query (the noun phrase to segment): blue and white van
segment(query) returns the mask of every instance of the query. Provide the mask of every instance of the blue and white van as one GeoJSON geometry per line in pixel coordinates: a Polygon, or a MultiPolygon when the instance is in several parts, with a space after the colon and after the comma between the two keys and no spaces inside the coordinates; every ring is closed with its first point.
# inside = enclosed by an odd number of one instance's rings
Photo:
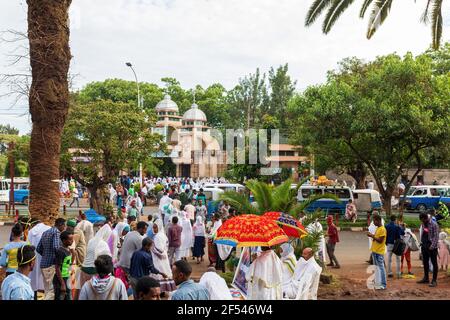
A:
{"type": "Polygon", "coordinates": [[[341,202],[339,203],[331,199],[321,199],[314,202],[305,210],[308,212],[313,212],[318,209],[320,209],[326,213],[336,213],[345,214],[346,205],[349,200],[354,200],[352,191],[350,187],[342,186],[321,186],[307,185],[305,184],[300,187],[298,191],[297,200],[300,202],[307,200],[311,195],[322,194],[326,194],[326,193],[335,195],[339,198],[341,202]]]}
{"type": "Polygon", "coordinates": [[[442,185],[422,185],[420,186],[412,186],[408,192],[406,198],[403,196],[405,208],[408,210],[413,210],[423,212],[427,210],[427,209],[438,208],[438,204],[440,200],[450,197],[450,186],[442,185]]]}
{"type": "MultiPolygon", "coordinates": [[[[14,202],[23,204],[28,205],[29,199],[29,178],[14,178],[14,202]]],[[[10,189],[11,179],[2,179],[0,182],[0,203],[9,203],[10,199],[10,189]]]]}

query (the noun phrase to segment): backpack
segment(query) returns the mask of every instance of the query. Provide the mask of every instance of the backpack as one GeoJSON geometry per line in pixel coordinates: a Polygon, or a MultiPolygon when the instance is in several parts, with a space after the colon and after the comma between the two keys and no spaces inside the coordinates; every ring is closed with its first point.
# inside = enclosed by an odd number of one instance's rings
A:
{"type": "Polygon", "coordinates": [[[406,248],[406,245],[402,238],[398,238],[400,239],[395,240],[394,245],[392,251],[395,255],[400,256],[403,254],[406,248]]]}
{"type": "Polygon", "coordinates": [[[411,233],[411,235],[408,241],[407,245],[411,251],[419,251],[419,243],[415,235],[411,233]]]}

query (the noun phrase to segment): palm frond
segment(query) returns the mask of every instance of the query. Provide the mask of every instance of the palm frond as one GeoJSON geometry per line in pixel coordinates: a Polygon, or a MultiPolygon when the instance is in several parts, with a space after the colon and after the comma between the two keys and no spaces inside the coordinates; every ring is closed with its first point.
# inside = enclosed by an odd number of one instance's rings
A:
{"type": "Polygon", "coordinates": [[[316,19],[320,16],[324,9],[325,9],[331,4],[333,0],[316,0],[310,7],[307,13],[305,21],[305,26],[309,26],[313,24],[316,19]]]}
{"type": "Polygon", "coordinates": [[[354,1],[355,0],[334,0],[331,5],[325,17],[322,30],[325,34],[329,33],[329,32],[339,17],[354,1]]]}
{"type": "Polygon", "coordinates": [[[366,12],[369,6],[370,6],[373,1],[374,0],[365,0],[361,8],[360,13],[360,18],[364,18],[366,12]]]}
{"type": "Polygon", "coordinates": [[[254,199],[258,205],[258,210],[260,214],[271,210],[272,206],[272,195],[270,187],[268,184],[255,180],[249,180],[246,184],[247,187],[253,194],[254,199]]]}
{"type": "Polygon", "coordinates": [[[232,207],[236,209],[238,213],[258,214],[257,213],[257,208],[254,207],[250,202],[247,195],[246,194],[242,194],[235,191],[225,191],[225,192],[221,194],[219,198],[222,200],[227,201],[230,205],[232,207]]]}
{"type": "Polygon", "coordinates": [[[434,0],[433,2],[431,16],[432,39],[432,43],[433,49],[437,50],[440,46],[440,42],[442,37],[443,19],[442,14],[442,4],[443,0],[434,0]]]}
{"type": "Polygon", "coordinates": [[[303,239],[297,239],[295,244],[294,251],[295,254],[298,260],[301,257],[302,253],[305,248],[310,248],[312,249],[314,253],[318,252],[319,250],[321,239],[323,235],[323,232],[319,231],[315,231],[308,233],[303,239]]]}
{"type": "Polygon", "coordinates": [[[429,22],[429,11],[430,5],[433,0],[428,0],[427,3],[426,7],[422,15],[420,20],[422,20],[420,21],[426,24],[429,22]]]}
{"type": "Polygon", "coordinates": [[[288,179],[280,185],[276,187],[273,191],[272,196],[272,211],[278,211],[287,212],[295,203],[295,197],[291,191],[292,180],[288,179]]]}
{"type": "Polygon", "coordinates": [[[377,0],[377,1],[373,3],[371,15],[369,21],[369,23],[367,33],[367,38],[370,39],[375,33],[378,29],[383,23],[389,14],[390,10],[393,0],[377,0]]]}
{"type": "Polygon", "coordinates": [[[303,212],[313,203],[321,199],[331,199],[339,203],[341,203],[340,199],[335,195],[331,194],[319,194],[317,195],[313,195],[308,198],[295,206],[290,212],[291,215],[297,218],[301,212],[303,212]]]}

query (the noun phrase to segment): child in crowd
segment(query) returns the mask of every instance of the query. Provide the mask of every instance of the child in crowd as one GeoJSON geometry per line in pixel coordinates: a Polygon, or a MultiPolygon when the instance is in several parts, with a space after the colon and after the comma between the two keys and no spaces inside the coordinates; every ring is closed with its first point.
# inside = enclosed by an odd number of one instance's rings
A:
{"type": "Polygon", "coordinates": [[[442,231],[439,235],[438,251],[439,259],[439,265],[441,270],[445,270],[446,271],[448,270],[449,254],[449,248],[447,238],[447,233],[442,231]]]}
{"type": "Polygon", "coordinates": [[[69,231],[63,231],[60,236],[62,244],[58,249],[56,253],[55,275],[53,279],[53,283],[55,295],[55,300],[72,300],[71,291],[69,283],[71,267],[72,263],[72,254],[69,248],[73,242],[73,232],[69,231]]]}

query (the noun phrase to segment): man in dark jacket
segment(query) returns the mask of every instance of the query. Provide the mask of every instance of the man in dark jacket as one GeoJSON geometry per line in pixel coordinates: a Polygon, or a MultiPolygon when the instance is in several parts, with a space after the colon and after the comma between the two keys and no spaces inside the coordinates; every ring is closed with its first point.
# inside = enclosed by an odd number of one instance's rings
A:
{"type": "Polygon", "coordinates": [[[421,251],[423,259],[424,275],[423,279],[417,282],[420,283],[427,283],[431,287],[437,287],[438,265],[437,261],[438,251],[439,231],[439,227],[436,222],[431,219],[430,218],[427,213],[421,213],[419,217],[422,223],[421,244],[421,251]],[[433,277],[431,283],[429,281],[429,263],[430,259],[433,266],[433,277]]]}
{"type": "MultiPolygon", "coordinates": [[[[387,269],[388,277],[391,278],[393,277],[392,268],[392,258],[394,245],[396,240],[400,239],[404,235],[404,231],[397,223],[397,218],[395,215],[391,215],[390,219],[390,223],[385,226],[387,233],[386,241],[387,251],[387,269]]],[[[400,279],[401,277],[401,256],[395,255],[396,261],[396,270],[397,278],[400,279]]]]}

